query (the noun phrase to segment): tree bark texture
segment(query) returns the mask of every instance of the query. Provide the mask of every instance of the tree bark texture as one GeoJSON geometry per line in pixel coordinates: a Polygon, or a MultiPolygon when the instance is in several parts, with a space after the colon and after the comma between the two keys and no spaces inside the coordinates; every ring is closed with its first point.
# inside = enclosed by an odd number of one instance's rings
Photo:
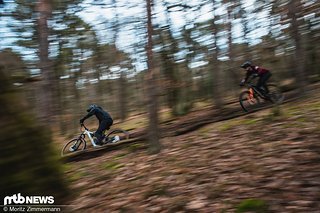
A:
{"type": "Polygon", "coordinates": [[[153,32],[152,19],[152,12],[151,10],[152,4],[151,0],[146,0],[147,6],[147,45],[146,49],[147,53],[147,62],[148,70],[146,82],[148,96],[149,118],[149,132],[148,136],[150,145],[150,153],[156,153],[160,152],[161,148],[159,138],[160,138],[159,134],[158,113],[157,86],[156,75],[155,70],[153,64],[153,52],[152,47],[153,49],[152,36],[153,32]]]}
{"type": "Polygon", "coordinates": [[[39,117],[42,124],[48,124],[52,121],[53,111],[53,99],[54,79],[54,75],[51,69],[51,66],[49,58],[49,35],[48,20],[51,15],[52,11],[51,4],[49,0],[39,0],[37,3],[37,11],[39,14],[37,21],[37,25],[39,46],[39,67],[41,71],[42,80],[40,83],[40,87],[37,93],[39,100],[39,117]]]}

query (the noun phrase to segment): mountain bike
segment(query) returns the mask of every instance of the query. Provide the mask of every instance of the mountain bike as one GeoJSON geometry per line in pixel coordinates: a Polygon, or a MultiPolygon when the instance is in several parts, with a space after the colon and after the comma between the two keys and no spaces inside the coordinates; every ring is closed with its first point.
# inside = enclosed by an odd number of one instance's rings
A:
{"type": "Polygon", "coordinates": [[[263,101],[265,102],[269,102],[272,104],[277,104],[277,105],[282,103],[284,99],[284,95],[281,91],[277,84],[272,83],[268,84],[267,85],[269,91],[267,94],[265,90],[263,90],[263,91],[256,86],[250,81],[246,82],[247,90],[240,93],[239,98],[239,102],[243,110],[247,112],[250,112],[262,106],[263,101]]]}
{"type": "Polygon", "coordinates": [[[120,129],[113,129],[108,131],[106,135],[105,133],[101,145],[96,144],[94,134],[94,132],[89,130],[83,123],[80,128],[81,133],[78,137],[71,140],[64,145],[61,152],[61,156],[65,156],[65,155],[77,152],[81,152],[87,148],[87,138],[91,143],[93,148],[96,148],[104,146],[112,143],[116,143],[120,141],[129,139],[129,134],[127,131],[120,129]]]}

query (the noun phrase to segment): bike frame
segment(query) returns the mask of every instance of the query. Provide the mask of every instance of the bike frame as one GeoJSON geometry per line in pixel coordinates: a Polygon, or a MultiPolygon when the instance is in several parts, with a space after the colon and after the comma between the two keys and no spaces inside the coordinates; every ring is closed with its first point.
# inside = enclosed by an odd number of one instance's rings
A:
{"type": "Polygon", "coordinates": [[[249,94],[250,92],[250,98],[253,98],[254,97],[254,93],[255,93],[261,98],[265,99],[267,98],[263,96],[265,95],[262,95],[255,85],[254,85],[250,82],[247,83],[249,94]]]}
{"type": "Polygon", "coordinates": [[[90,129],[86,128],[83,124],[82,127],[84,127],[84,131],[81,133],[80,138],[81,138],[85,141],[83,142],[86,142],[84,138],[85,138],[85,135],[87,135],[90,141],[94,148],[95,147],[101,147],[95,143],[93,137],[91,136],[95,133],[91,131],[88,130],[90,129]]]}

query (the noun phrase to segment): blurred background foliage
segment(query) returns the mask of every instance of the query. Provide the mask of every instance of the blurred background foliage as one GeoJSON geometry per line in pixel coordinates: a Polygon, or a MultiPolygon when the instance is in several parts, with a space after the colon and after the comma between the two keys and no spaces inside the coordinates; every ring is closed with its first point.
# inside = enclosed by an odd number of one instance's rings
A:
{"type": "MultiPolygon", "coordinates": [[[[77,121],[83,110],[90,103],[97,103],[105,107],[117,118],[124,120],[132,113],[145,112],[145,90],[144,85],[146,70],[146,13],[141,13],[145,7],[145,1],[137,1],[133,4],[122,1],[38,1],[19,1],[5,3],[2,7],[2,25],[11,32],[4,30],[0,58],[0,62],[15,80],[16,83],[28,97],[29,103],[41,117],[54,117],[54,121],[60,123],[61,132],[67,132],[70,127],[70,119],[77,121]],[[94,7],[97,10],[93,20],[89,22],[83,17],[92,16],[91,12],[82,12],[94,7]],[[39,10],[43,10],[48,24],[41,28],[39,10]],[[131,17],[122,11],[138,11],[139,16],[131,17]],[[113,12],[103,17],[98,10],[113,12]],[[43,91],[39,90],[45,81],[47,90],[43,91]],[[133,37],[124,36],[125,32],[133,37]],[[48,39],[42,40],[43,35],[48,39]]],[[[193,103],[202,100],[211,100],[218,107],[222,107],[227,98],[234,97],[238,91],[238,83],[243,74],[238,67],[244,60],[251,60],[256,64],[270,69],[275,74],[273,78],[284,86],[294,86],[303,87],[308,83],[319,80],[319,1],[288,0],[278,1],[263,1],[259,0],[245,1],[209,1],[199,0],[190,2],[170,1],[153,1],[153,52],[161,107],[168,107],[174,116],[187,114],[193,108],[193,103]]]]}

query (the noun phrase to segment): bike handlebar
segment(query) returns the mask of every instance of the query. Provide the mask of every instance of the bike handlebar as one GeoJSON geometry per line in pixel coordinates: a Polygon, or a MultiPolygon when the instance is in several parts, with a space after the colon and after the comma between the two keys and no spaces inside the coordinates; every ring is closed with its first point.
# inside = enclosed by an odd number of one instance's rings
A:
{"type": "Polygon", "coordinates": [[[254,86],[254,85],[251,81],[247,81],[249,82],[246,82],[242,84],[240,84],[240,87],[248,86],[249,87],[254,86]]]}
{"type": "Polygon", "coordinates": [[[254,83],[252,81],[258,76],[252,76],[252,77],[247,80],[247,81],[243,83],[244,84],[239,86],[250,86],[248,87],[254,86],[254,83]]]}
{"type": "Polygon", "coordinates": [[[250,80],[249,82],[246,82],[245,85],[250,87],[255,85],[254,84],[254,82],[253,84],[250,80]]]}
{"type": "Polygon", "coordinates": [[[242,83],[242,81],[240,85],[241,87],[244,86],[250,86],[248,87],[254,86],[254,83],[252,83],[253,80],[259,76],[256,74],[254,74],[250,76],[247,80],[247,81],[242,83]]]}

